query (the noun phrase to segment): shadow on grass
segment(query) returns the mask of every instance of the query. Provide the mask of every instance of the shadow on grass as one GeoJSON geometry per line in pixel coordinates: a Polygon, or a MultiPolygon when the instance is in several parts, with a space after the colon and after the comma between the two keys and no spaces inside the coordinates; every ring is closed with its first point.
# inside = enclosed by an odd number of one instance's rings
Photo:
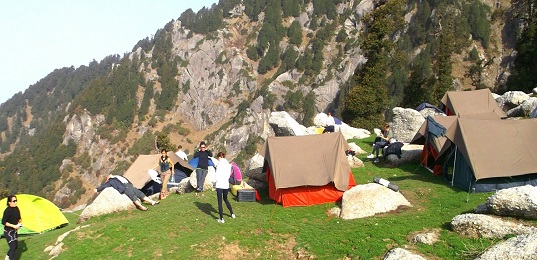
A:
{"type": "Polygon", "coordinates": [[[218,219],[219,218],[217,209],[214,208],[212,204],[208,203],[194,202],[194,203],[199,210],[208,215],[214,218],[214,219],[218,219]]]}
{"type": "Polygon", "coordinates": [[[26,245],[26,241],[24,240],[19,239],[18,243],[18,247],[15,253],[15,259],[22,259],[22,254],[28,250],[26,245]]]}

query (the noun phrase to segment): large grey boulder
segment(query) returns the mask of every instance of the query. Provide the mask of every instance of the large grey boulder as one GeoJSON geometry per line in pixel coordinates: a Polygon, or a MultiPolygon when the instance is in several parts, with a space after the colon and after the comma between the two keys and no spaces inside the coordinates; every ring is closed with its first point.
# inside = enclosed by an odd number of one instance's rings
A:
{"type": "Polygon", "coordinates": [[[396,154],[391,154],[386,157],[386,162],[392,165],[396,166],[409,163],[415,163],[420,162],[421,158],[421,154],[423,149],[423,145],[405,144],[401,149],[402,154],[400,159],[396,154]]]}
{"type": "Polygon", "coordinates": [[[510,109],[518,106],[524,102],[525,100],[529,99],[529,95],[521,91],[509,91],[507,92],[506,92],[501,96],[500,105],[502,107],[505,109],[510,109]]]}
{"type": "Polygon", "coordinates": [[[478,238],[502,238],[507,235],[516,234],[516,235],[529,233],[537,231],[536,228],[524,226],[524,225],[507,221],[500,218],[488,215],[468,213],[456,216],[452,219],[451,224],[452,230],[465,237],[478,238]]]}
{"type": "Polygon", "coordinates": [[[246,171],[242,171],[243,177],[247,177],[250,179],[254,179],[260,181],[266,181],[266,175],[263,171],[262,173],[264,161],[264,157],[262,156],[258,153],[256,153],[249,161],[249,165],[245,166],[247,167],[246,171]]]}
{"type": "MultiPolygon", "coordinates": [[[[351,139],[361,139],[369,137],[372,134],[368,130],[360,128],[355,128],[350,126],[343,122],[339,125],[335,125],[335,131],[340,132],[341,132],[344,137],[346,140],[351,139]]],[[[327,114],[323,113],[318,113],[314,118],[313,122],[315,126],[314,127],[310,127],[308,131],[310,134],[314,134],[316,128],[323,127],[325,121],[327,117],[327,114]]]]}
{"type": "MultiPolygon", "coordinates": [[[[175,187],[170,188],[169,191],[170,193],[183,194],[192,192],[196,189],[190,184],[190,179],[188,178],[183,178],[180,183],[175,187]]],[[[193,173],[194,175],[194,172],[193,173]]]]}
{"type": "Polygon", "coordinates": [[[276,136],[300,136],[307,135],[306,131],[306,127],[301,125],[285,111],[279,112],[272,112],[269,121],[270,126],[272,127],[276,136]]]}
{"type": "Polygon", "coordinates": [[[342,134],[346,140],[351,139],[361,139],[369,137],[372,134],[368,130],[360,128],[355,128],[343,123],[339,128],[339,130],[342,134]]]}
{"type": "Polygon", "coordinates": [[[522,117],[531,115],[531,114],[537,107],[537,98],[533,97],[530,97],[522,102],[521,104],[511,109],[506,112],[507,116],[512,117],[522,117]]]}
{"type": "Polygon", "coordinates": [[[413,109],[407,109],[399,107],[393,108],[393,113],[390,125],[393,132],[394,137],[399,141],[406,143],[410,142],[416,133],[421,127],[425,120],[423,116],[417,111],[413,109]]]}
{"type": "Polygon", "coordinates": [[[77,223],[82,223],[88,220],[93,217],[118,212],[136,208],[131,200],[125,195],[119,193],[115,188],[109,187],[100,192],[100,193],[92,203],[83,210],[78,219],[77,223]]]}
{"type": "Polygon", "coordinates": [[[437,110],[433,108],[425,108],[419,111],[419,113],[425,118],[427,118],[429,116],[446,116],[446,114],[437,110]]]}
{"type": "Polygon", "coordinates": [[[509,239],[505,241],[495,245],[486,250],[485,252],[475,259],[478,260],[503,260],[507,259],[512,260],[521,260],[536,259],[537,255],[537,232],[532,232],[534,233],[520,235],[509,239]]]}
{"type": "Polygon", "coordinates": [[[375,215],[374,214],[388,212],[394,210],[402,206],[411,206],[411,205],[402,194],[379,184],[373,183],[368,183],[370,184],[358,185],[344,192],[342,200],[341,215],[341,219],[351,219],[362,218],[375,215]]]}
{"type": "Polygon", "coordinates": [[[424,260],[427,259],[419,255],[413,253],[405,249],[399,248],[394,248],[387,252],[385,256],[381,259],[386,260],[424,260]]]}
{"type": "Polygon", "coordinates": [[[498,191],[487,199],[486,206],[489,213],[501,216],[507,216],[520,217],[530,219],[537,219],[537,187],[526,185],[507,189],[503,189],[498,191]]]}
{"type": "MultiPolygon", "coordinates": [[[[203,185],[203,190],[214,190],[213,184],[215,181],[215,168],[211,166],[209,167],[208,168],[208,172],[203,185]]],[[[198,187],[196,171],[193,171],[188,179],[190,184],[193,188],[197,188],[198,187]]]]}

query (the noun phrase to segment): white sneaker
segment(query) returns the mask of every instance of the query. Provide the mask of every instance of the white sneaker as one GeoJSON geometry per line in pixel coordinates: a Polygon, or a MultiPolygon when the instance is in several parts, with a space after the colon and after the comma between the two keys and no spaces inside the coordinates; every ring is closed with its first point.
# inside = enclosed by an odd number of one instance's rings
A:
{"type": "Polygon", "coordinates": [[[375,155],[371,154],[366,157],[370,159],[374,158],[374,156],[375,155]]]}
{"type": "Polygon", "coordinates": [[[233,214],[232,213],[231,218],[235,219],[237,217],[235,216],[237,215],[233,214]]]}
{"type": "Polygon", "coordinates": [[[374,163],[378,163],[379,161],[378,157],[377,159],[374,160],[374,163]]]}
{"type": "Polygon", "coordinates": [[[217,222],[220,223],[225,223],[224,219],[217,219],[217,222]]]}

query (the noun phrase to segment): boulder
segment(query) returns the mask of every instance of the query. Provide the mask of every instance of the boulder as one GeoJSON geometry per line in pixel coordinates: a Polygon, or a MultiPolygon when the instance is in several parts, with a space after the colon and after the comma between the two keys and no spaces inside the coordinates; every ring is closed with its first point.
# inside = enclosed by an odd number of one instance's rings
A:
{"type": "Polygon", "coordinates": [[[521,104],[511,109],[506,112],[507,116],[512,117],[521,117],[530,116],[535,109],[537,109],[537,98],[535,97],[531,97],[521,102],[521,104]]]}
{"type": "Polygon", "coordinates": [[[176,187],[172,187],[169,191],[170,193],[183,194],[192,192],[196,189],[190,184],[190,180],[189,178],[185,178],[181,180],[181,181],[176,187]]]}
{"type": "Polygon", "coordinates": [[[82,223],[86,221],[95,216],[99,216],[103,215],[135,208],[135,206],[131,200],[125,195],[119,193],[115,188],[109,187],[100,192],[100,193],[92,203],[83,210],[78,219],[77,223],[82,223]]]}
{"type": "Polygon", "coordinates": [[[349,143],[348,144],[350,149],[358,154],[366,154],[367,152],[365,151],[359,146],[355,143],[353,142],[349,143]]]}
{"type": "Polygon", "coordinates": [[[253,179],[249,179],[249,180],[245,182],[252,187],[258,190],[261,189],[267,189],[268,187],[268,185],[266,181],[262,181],[253,179]]]}
{"type": "Polygon", "coordinates": [[[411,241],[413,244],[420,243],[430,245],[432,245],[438,241],[438,236],[439,238],[438,232],[426,232],[424,233],[419,233],[413,236],[411,240],[411,241]]]}
{"type": "Polygon", "coordinates": [[[255,179],[261,181],[266,181],[266,174],[262,172],[264,163],[264,157],[262,156],[258,153],[256,153],[249,161],[249,163],[245,171],[242,172],[244,177],[248,177],[250,179],[255,179]]]}
{"type": "Polygon", "coordinates": [[[419,113],[425,118],[427,118],[429,116],[446,116],[446,114],[437,110],[433,108],[425,108],[419,111],[419,113]]]}
{"type": "MultiPolygon", "coordinates": [[[[209,167],[208,168],[208,172],[203,185],[203,190],[214,190],[213,184],[215,181],[215,168],[211,166],[209,167]]],[[[196,171],[193,171],[188,179],[190,184],[193,188],[197,188],[198,187],[197,180],[196,175],[197,177],[196,171]]]]}
{"type": "Polygon", "coordinates": [[[507,216],[520,217],[530,219],[537,219],[537,187],[529,185],[500,190],[487,199],[486,205],[489,212],[496,215],[503,216],[507,216]]]}
{"type": "Polygon", "coordinates": [[[421,154],[423,149],[423,145],[405,144],[401,149],[402,154],[400,159],[396,154],[391,154],[386,157],[386,162],[392,165],[396,166],[409,163],[416,163],[420,162],[421,158],[421,154]]]}
{"type": "Polygon", "coordinates": [[[485,252],[475,259],[478,260],[502,260],[506,259],[515,260],[535,259],[537,252],[537,231],[529,234],[523,234],[509,239],[505,241],[488,248],[485,252]]]}
{"type": "Polygon", "coordinates": [[[272,112],[269,121],[270,126],[272,127],[276,136],[301,136],[306,135],[306,127],[301,125],[285,111],[279,112],[272,112]]]}
{"type": "Polygon", "coordinates": [[[503,94],[501,103],[504,105],[502,106],[509,108],[513,108],[518,106],[524,102],[525,100],[529,99],[529,95],[521,91],[508,91],[503,94]]]}
{"type": "Polygon", "coordinates": [[[359,128],[355,128],[343,123],[339,128],[339,130],[343,135],[346,140],[353,139],[363,139],[368,137],[372,134],[368,130],[359,128]]]}
{"type": "Polygon", "coordinates": [[[348,154],[347,159],[351,168],[364,167],[364,164],[362,160],[354,156],[348,154]]]}
{"type": "Polygon", "coordinates": [[[386,260],[424,260],[427,259],[419,255],[413,253],[405,249],[399,248],[394,248],[387,252],[385,256],[381,259],[386,260]]]}
{"type": "Polygon", "coordinates": [[[393,132],[394,137],[399,141],[406,143],[410,142],[416,133],[421,127],[425,120],[423,116],[417,111],[413,109],[407,109],[399,107],[393,108],[393,113],[390,125],[393,132]]]}
{"type": "Polygon", "coordinates": [[[353,219],[366,217],[376,215],[374,214],[388,212],[394,210],[401,206],[411,206],[411,204],[406,200],[402,194],[379,184],[373,183],[368,183],[370,184],[358,185],[344,192],[342,201],[341,214],[341,219],[353,219]]]}
{"type": "Polygon", "coordinates": [[[529,233],[537,231],[537,229],[512,222],[507,221],[500,218],[488,215],[468,213],[466,214],[459,215],[453,218],[451,222],[451,229],[463,236],[473,238],[502,238],[508,235],[516,234],[516,235],[529,233]]]}

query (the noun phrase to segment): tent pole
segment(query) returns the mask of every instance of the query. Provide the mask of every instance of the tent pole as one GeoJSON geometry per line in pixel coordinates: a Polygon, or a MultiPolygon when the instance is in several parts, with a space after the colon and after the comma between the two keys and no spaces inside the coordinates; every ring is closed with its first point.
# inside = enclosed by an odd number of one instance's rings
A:
{"type": "Polygon", "coordinates": [[[455,147],[454,161],[452,173],[452,182],[451,180],[452,186],[454,186],[454,181],[455,169],[457,154],[457,147],[455,147]]]}

